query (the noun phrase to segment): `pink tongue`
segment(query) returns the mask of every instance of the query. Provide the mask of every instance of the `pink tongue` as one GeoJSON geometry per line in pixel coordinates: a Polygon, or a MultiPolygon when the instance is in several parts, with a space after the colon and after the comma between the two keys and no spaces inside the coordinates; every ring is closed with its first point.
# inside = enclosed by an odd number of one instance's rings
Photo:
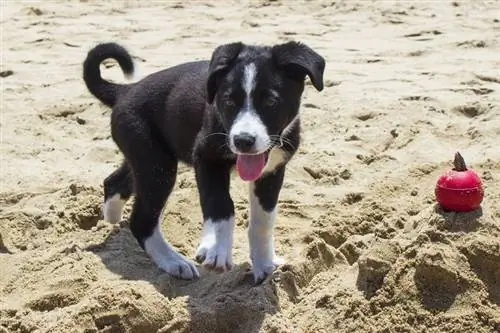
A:
{"type": "Polygon", "coordinates": [[[255,155],[238,155],[237,160],[237,170],[241,179],[245,181],[254,181],[258,179],[262,173],[265,166],[265,153],[255,155]]]}

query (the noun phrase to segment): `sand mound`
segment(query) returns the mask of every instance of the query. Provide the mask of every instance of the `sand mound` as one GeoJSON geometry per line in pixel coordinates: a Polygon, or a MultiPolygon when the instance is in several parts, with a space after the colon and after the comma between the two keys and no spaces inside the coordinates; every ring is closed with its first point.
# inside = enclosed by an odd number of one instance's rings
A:
{"type": "MultiPolygon", "coordinates": [[[[223,6],[217,2],[138,2],[55,1],[34,3],[2,2],[2,82],[0,230],[0,332],[32,333],[65,332],[201,332],[494,332],[500,330],[500,152],[498,148],[500,122],[498,64],[498,4],[473,1],[423,3],[350,1],[309,1],[305,2],[263,1],[223,6]],[[188,60],[207,58],[215,46],[228,40],[267,43],[299,39],[322,53],[327,60],[325,91],[318,93],[308,86],[303,99],[303,145],[290,166],[281,198],[276,238],[278,253],[288,261],[260,286],[253,286],[248,257],[246,186],[235,178],[232,193],[237,211],[234,257],[235,269],[222,275],[202,270],[202,278],[194,282],[174,280],[155,267],[130,234],[127,221],[114,225],[101,220],[102,180],[119,165],[121,157],[109,134],[109,110],[94,100],[86,90],[81,79],[81,64],[88,49],[97,42],[114,40],[130,48],[142,75],[188,60]],[[445,213],[435,207],[433,190],[436,179],[448,167],[457,149],[483,178],[487,193],[481,210],[466,214],[445,213]]],[[[201,214],[192,170],[181,166],[176,187],[168,203],[162,229],[174,246],[192,259],[201,234],[201,214]]],[[[113,61],[103,65],[104,76],[122,82],[122,75],[113,61]]]]}

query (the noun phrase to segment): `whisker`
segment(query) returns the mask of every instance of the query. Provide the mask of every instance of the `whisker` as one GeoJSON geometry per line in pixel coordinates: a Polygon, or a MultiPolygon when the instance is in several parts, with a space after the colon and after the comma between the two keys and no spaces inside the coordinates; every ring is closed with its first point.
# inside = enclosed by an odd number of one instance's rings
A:
{"type": "Polygon", "coordinates": [[[283,147],[285,144],[289,146],[294,149],[295,149],[295,147],[292,142],[288,139],[278,135],[270,135],[272,143],[280,147],[283,147]]]}
{"type": "Polygon", "coordinates": [[[283,147],[283,141],[275,139],[274,139],[270,142],[274,145],[273,146],[283,147]]]}
{"type": "Polygon", "coordinates": [[[221,135],[225,137],[228,137],[228,134],[220,132],[214,132],[216,133],[212,133],[204,137],[203,140],[205,140],[211,136],[216,135],[221,135]]]}
{"type": "Polygon", "coordinates": [[[226,143],[222,144],[222,145],[218,147],[218,149],[229,148],[228,144],[226,143]]]}
{"type": "Polygon", "coordinates": [[[287,139],[279,135],[270,135],[270,138],[276,140],[282,141],[287,140],[287,139]]]}

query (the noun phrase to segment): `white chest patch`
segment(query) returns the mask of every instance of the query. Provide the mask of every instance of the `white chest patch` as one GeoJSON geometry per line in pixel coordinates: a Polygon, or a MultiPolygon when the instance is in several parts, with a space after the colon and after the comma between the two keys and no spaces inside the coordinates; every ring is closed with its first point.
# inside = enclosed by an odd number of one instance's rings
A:
{"type": "Polygon", "coordinates": [[[282,165],[287,159],[287,154],[285,151],[278,147],[273,147],[269,153],[269,155],[267,163],[263,171],[264,174],[272,172],[276,170],[278,166],[282,165]]]}

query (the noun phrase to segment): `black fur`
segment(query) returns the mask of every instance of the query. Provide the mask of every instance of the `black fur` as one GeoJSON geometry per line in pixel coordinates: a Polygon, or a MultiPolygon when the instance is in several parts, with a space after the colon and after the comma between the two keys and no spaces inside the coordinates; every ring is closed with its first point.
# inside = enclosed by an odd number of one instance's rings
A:
{"type": "Polygon", "coordinates": [[[107,58],[116,59],[126,74],[131,74],[133,70],[131,56],[124,48],[114,43],[100,44],[90,51],[84,63],[84,80],[90,92],[105,104],[113,108],[111,119],[111,131],[113,139],[125,157],[123,164],[104,181],[105,201],[117,193],[124,199],[128,199],[134,191],[136,197],[130,220],[132,232],[142,247],[146,239],[152,234],[164,205],[175,183],[178,162],[183,162],[194,166],[203,216],[215,220],[234,215],[234,205],[229,193],[230,173],[235,164],[236,156],[228,147],[227,134],[243,102],[241,83],[244,66],[251,62],[257,66],[257,86],[253,96],[255,108],[270,134],[279,137],[288,158],[274,171],[256,182],[255,192],[265,210],[271,211],[276,205],[284,177],[286,161],[295,154],[300,142],[300,122],[296,121],[285,133],[283,131],[298,114],[305,76],[309,76],[316,90],[323,90],[323,73],[325,65],[323,58],[303,44],[291,42],[272,47],[250,46],[238,42],[220,46],[215,49],[210,60],[186,63],[151,74],[137,83],[127,84],[114,84],[102,79],[98,65],[107,58]],[[271,95],[270,89],[279,92],[278,96],[271,95]]]}
{"type": "Polygon", "coordinates": [[[128,52],[122,47],[114,43],[107,43],[100,45],[89,52],[83,66],[83,76],[85,84],[91,93],[108,106],[113,106],[116,102],[117,98],[127,91],[128,85],[113,84],[102,79],[100,71],[100,63],[109,58],[116,59],[125,75],[133,75],[134,67],[132,59],[128,52]]]}

